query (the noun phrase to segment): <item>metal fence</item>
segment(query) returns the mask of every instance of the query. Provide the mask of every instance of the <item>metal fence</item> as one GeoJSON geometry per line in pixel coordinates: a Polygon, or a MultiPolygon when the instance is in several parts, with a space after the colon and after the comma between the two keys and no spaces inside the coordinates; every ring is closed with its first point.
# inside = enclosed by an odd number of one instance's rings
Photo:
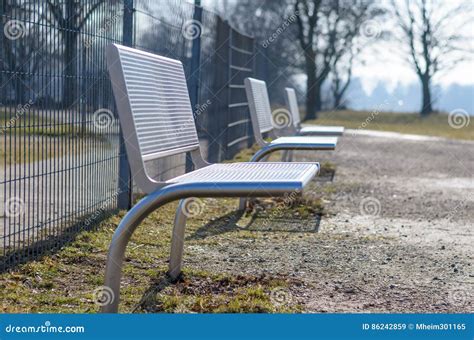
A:
{"type": "MultiPolygon", "coordinates": [[[[208,159],[213,162],[229,158],[253,142],[243,81],[245,77],[254,75],[257,49],[254,40],[231,27],[215,14],[183,1],[171,0],[126,0],[122,1],[76,0],[0,0],[0,11],[3,30],[0,47],[0,154],[2,165],[0,172],[0,201],[3,205],[0,228],[0,268],[4,269],[58,247],[71,239],[81,230],[93,228],[106,216],[129,205],[133,187],[121,138],[105,62],[105,46],[114,42],[134,47],[181,60],[184,64],[199,135],[208,159]]],[[[191,167],[184,158],[172,157],[150,165],[151,172],[158,177],[168,177],[191,167]]]]}

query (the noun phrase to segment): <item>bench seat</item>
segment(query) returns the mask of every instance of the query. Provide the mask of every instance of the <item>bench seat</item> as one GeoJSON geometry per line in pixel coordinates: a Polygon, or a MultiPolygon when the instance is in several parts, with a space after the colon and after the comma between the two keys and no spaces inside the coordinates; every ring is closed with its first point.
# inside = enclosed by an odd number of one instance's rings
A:
{"type": "Polygon", "coordinates": [[[296,187],[294,189],[301,189],[318,173],[319,169],[318,163],[303,163],[305,162],[295,163],[267,162],[266,163],[252,162],[246,163],[212,164],[206,167],[190,172],[167,181],[167,183],[211,183],[215,184],[217,190],[220,184],[229,183],[238,185],[241,183],[249,184],[257,188],[262,188],[267,184],[278,183],[296,187]]]}
{"type": "Polygon", "coordinates": [[[335,150],[337,143],[337,137],[319,137],[313,136],[315,137],[309,136],[288,136],[284,137],[280,137],[270,142],[270,145],[290,144],[294,146],[294,149],[298,149],[297,144],[301,146],[301,148],[307,149],[318,150],[335,150]]]}
{"type": "Polygon", "coordinates": [[[304,135],[309,135],[330,136],[342,136],[344,132],[344,127],[342,126],[325,126],[314,125],[310,126],[303,127],[299,130],[299,134],[304,135]]]}

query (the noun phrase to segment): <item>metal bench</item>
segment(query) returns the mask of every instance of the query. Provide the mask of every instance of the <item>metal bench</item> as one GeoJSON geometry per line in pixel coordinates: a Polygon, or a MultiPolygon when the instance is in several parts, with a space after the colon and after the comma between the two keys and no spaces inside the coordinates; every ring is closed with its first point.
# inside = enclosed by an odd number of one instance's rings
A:
{"type": "Polygon", "coordinates": [[[263,134],[270,133],[274,130],[274,125],[272,119],[272,114],[266,84],[264,81],[251,78],[246,78],[244,81],[250,112],[254,136],[261,149],[253,156],[252,161],[258,161],[272,152],[284,150],[334,150],[337,144],[337,137],[293,136],[280,137],[268,142],[264,141],[263,134]]]}
{"type": "MultiPolygon", "coordinates": [[[[183,199],[191,197],[261,197],[282,196],[289,193],[300,194],[305,186],[319,171],[319,163],[258,163],[208,164],[202,158],[183,68],[181,62],[119,45],[112,44],[107,47],[107,63],[127,153],[134,181],[148,195],[137,203],[123,218],[113,236],[108,254],[105,277],[105,285],[113,297],[102,308],[103,312],[118,312],[121,275],[125,251],[130,238],[143,219],[155,210],[169,202],[181,199],[178,212],[184,203],[183,199]],[[196,170],[164,182],[156,181],[148,175],[145,162],[167,156],[181,154],[190,151],[196,170]]],[[[184,238],[184,228],[185,218],[182,213],[177,213],[173,232],[170,265],[170,274],[173,278],[180,272],[184,238]]]]}
{"type": "MultiPolygon", "coordinates": [[[[258,145],[262,148],[252,156],[251,162],[257,162],[263,159],[271,153],[277,151],[284,151],[282,160],[289,160],[286,153],[296,150],[335,150],[337,143],[337,137],[295,136],[289,136],[276,138],[269,142],[265,141],[263,134],[272,132],[274,128],[271,109],[266,84],[264,81],[252,78],[246,78],[244,81],[249,107],[254,136],[258,145]]],[[[241,198],[239,206],[239,210],[244,210],[247,202],[247,198],[241,198]]]]}
{"type": "Polygon", "coordinates": [[[296,93],[294,89],[288,87],[285,88],[286,96],[286,104],[290,111],[294,129],[294,133],[299,135],[322,136],[342,136],[344,132],[344,126],[324,126],[316,125],[301,127],[301,123],[299,110],[296,93]]]}

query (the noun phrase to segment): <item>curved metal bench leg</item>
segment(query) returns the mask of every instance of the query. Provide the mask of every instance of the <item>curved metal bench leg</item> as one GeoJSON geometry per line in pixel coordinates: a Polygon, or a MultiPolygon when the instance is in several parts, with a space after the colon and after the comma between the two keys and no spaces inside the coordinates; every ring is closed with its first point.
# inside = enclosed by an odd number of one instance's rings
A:
{"type": "Polygon", "coordinates": [[[184,206],[186,202],[185,200],[180,200],[179,204],[176,211],[173,230],[171,244],[171,248],[169,264],[168,274],[172,280],[176,280],[179,276],[181,272],[184,246],[184,241],[185,229],[187,217],[184,213],[184,206]]]}
{"type": "MultiPolygon", "coordinates": [[[[274,150],[268,147],[264,147],[255,153],[250,162],[253,162],[266,161],[270,155],[271,152],[277,151],[277,149],[274,150]]],[[[248,200],[249,200],[248,197],[241,197],[239,201],[239,204],[238,211],[244,211],[246,208],[248,200]]]]}
{"type": "Polygon", "coordinates": [[[117,228],[113,236],[109,249],[106,266],[104,289],[104,294],[108,294],[106,303],[102,305],[101,311],[104,313],[114,313],[118,312],[120,296],[120,284],[122,272],[123,261],[127,245],[133,233],[145,217],[163,205],[170,201],[181,198],[179,196],[180,192],[170,186],[162,190],[158,190],[144,198],[133,207],[124,217],[117,228]]]}
{"type": "Polygon", "coordinates": [[[285,161],[290,162],[294,161],[293,160],[293,155],[294,151],[293,150],[289,150],[288,153],[287,160],[285,161]]]}
{"type": "Polygon", "coordinates": [[[238,210],[241,211],[245,210],[246,208],[247,198],[245,198],[243,197],[239,199],[239,206],[238,210]]]}

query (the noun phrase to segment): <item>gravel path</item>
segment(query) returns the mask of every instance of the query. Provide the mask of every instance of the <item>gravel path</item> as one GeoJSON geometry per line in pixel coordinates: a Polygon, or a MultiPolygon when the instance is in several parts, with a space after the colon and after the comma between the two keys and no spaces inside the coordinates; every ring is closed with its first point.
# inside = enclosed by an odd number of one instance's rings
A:
{"type": "Polygon", "coordinates": [[[288,277],[292,283],[283,293],[279,292],[280,303],[300,303],[307,312],[473,312],[474,280],[473,248],[474,194],[474,142],[429,138],[388,133],[361,133],[349,130],[339,143],[337,151],[317,154],[314,158],[307,154],[295,154],[297,160],[329,161],[337,166],[333,181],[317,181],[312,184],[309,195],[321,198],[328,213],[321,221],[301,220],[300,229],[292,232],[263,231],[252,237],[235,239],[229,234],[220,234],[217,243],[187,246],[185,265],[211,271],[288,277]],[[316,230],[309,227],[316,223],[316,230]]]}

